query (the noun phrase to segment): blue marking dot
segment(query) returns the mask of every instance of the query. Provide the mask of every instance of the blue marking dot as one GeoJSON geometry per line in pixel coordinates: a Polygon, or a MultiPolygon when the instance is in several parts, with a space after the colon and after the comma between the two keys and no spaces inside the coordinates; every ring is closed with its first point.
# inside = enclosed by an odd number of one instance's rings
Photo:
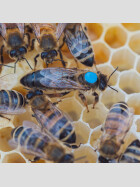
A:
{"type": "Polygon", "coordinates": [[[96,82],[97,82],[97,80],[98,78],[96,73],[92,72],[88,72],[84,75],[86,76],[84,77],[87,82],[92,84],[96,82]]]}

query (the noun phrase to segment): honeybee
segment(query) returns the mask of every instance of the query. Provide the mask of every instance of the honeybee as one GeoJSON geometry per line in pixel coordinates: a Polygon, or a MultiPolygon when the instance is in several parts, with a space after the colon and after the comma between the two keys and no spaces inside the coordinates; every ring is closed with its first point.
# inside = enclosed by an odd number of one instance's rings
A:
{"type": "Polygon", "coordinates": [[[1,57],[1,63],[4,64],[3,52],[4,48],[8,54],[9,54],[10,58],[15,60],[14,67],[6,65],[3,66],[6,66],[14,68],[14,74],[16,71],[16,64],[20,61],[25,60],[31,69],[33,69],[32,68],[29,63],[25,57],[25,53],[26,54],[28,49],[30,45],[30,36],[29,34],[24,32],[24,23],[0,23],[0,33],[3,39],[4,44],[1,47],[0,53],[1,57]]]}
{"type": "Polygon", "coordinates": [[[35,46],[35,48],[39,53],[35,56],[34,60],[35,64],[35,69],[37,64],[37,59],[40,55],[41,57],[41,58],[46,64],[47,65],[55,61],[61,61],[63,66],[65,67],[65,62],[64,62],[62,54],[60,49],[62,44],[58,38],[57,40],[56,34],[57,36],[56,29],[56,24],[44,23],[35,23],[37,24],[32,23],[31,26],[34,32],[36,38],[33,39],[32,42],[31,50],[33,50],[35,46]],[[56,58],[58,55],[59,53],[60,59],[56,59],[56,58]]]}
{"type": "Polygon", "coordinates": [[[37,120],[41,126],[42,129],[46,130],[46,129],[51,133],[57,138],[63,142],[68,146],[72,147],[73,148],[77,148],[76,143],[76,136],[74,127],[72,124],[72,120],[64,113],[56,107],[56,104],[58,103],[53,103],[45,96],[41,90],[36,90],[34,91],[30,91],[26,96],[27,100],[28,100],[34,114],[33,115],[37,120]]]}
{"type": "Polygon", "coordinates": [[[9,143],[11,146],[12,147],[18,147],[20,151],[31,155],[35,156],[34,160],[32,161],[35,161],[41,158],[42,159],[52,161],[56,163],[70,163],[74,162],[74,157],[72,153],[57,139],[50,133],[47,130],[44,134],[41,130],[40,127],[33,123],[28,121],[24,121],[23,124],[23,126],[19,126],[13,129],[11,133],[12,137],[12,138],[9,142],[9,143]]]}
{"type": "Polygon", "coordinates": [[[115,159],[120,156],[121,146],[124,142],[126,135],[130,128],[132,124],[133,114],[133,112],[128,106],[125,102],[119,102],[115,104],[111,107],[111,108],[106,119],[105,125],[104,126],[102,130],[103,130],[103,135],[101,136],[100,145],[99,149],[100,155],[106,159],[115,159]]]}
{"type": "Polygon", "coordinates": [[[84,97],[84,92],[91,90],[93,91],[93,95],[95,96],[95,101],[93,104],[93,109],[95,105],[98,102],[99,98],[98,94],[95,92],[96,88],[99,88],[99,90],[104,91],[107,87],[108,86],[112,89],[116,91],[118,91],[108,85],[110,78],[117,69],[117,68],[113,71],[109,77],[107,79],[107,76],[98,71],[97,74],[93,72],[91,72],[87,70],[83,70],[74,68],[75,69],[63,68],[47,68],[45,69],[36,71],[28,74],[21,78],[20,83],[26,87],[31,88],[37,88],[41,90],[45,90],[47,94],[47,95],[56,96],[56,95],[61,97],[62,94],[69,93],[70,91],[77,90],[79,91],[79,96],[87,108],[87,112],[88,110],[87,101],[85,95],[84,97]],[[53,93],[57,92],[57,94],[53,93]]]}
{"type": "Polygon", "coordinates": [[[95,64],[93,48],[90,40],[87,34],[87,30],[85,26],[84,28],[81,23],[59,23],[57,27],[57,38],[59,38],[63,32],[64,30],[65,35],[65,39],[64,39],[71,53],[76,60],[85,65],[91,67],[95,64]]]}
{"type": "Polygon", "coordinates": [[[129,145],[125,151],[121,156],[119,160],[120,163],[140,163],[140,141],[137,139],[135,140],[129,145]]]}
{"type": "Polygon", "coordinates": [[[0,90],[0,117],[1,117],[5,118],[9,120],[9,118],[7,118],[1,114],[3,114],[12,115],[24,113],[26,111],[24,107],[26,103],[24,96],[20,93],[14,90],[0,90]]]}

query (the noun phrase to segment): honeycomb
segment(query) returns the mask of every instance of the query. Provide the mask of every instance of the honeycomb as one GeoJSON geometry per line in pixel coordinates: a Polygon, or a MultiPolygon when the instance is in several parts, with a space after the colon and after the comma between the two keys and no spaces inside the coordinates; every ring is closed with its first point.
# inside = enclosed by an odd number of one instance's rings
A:
{"type": "MultiPolygon", "coordinates": [[[[140,138],[140,71],[140,23],[105,24],[95,23],[86,23],[88,34],[93,46],[97,68],[105,74],[110,75],[113,70],[118,66],[118,70],[113,75],[110,80],[109,84],[119,91],[118,93],[108,88],[104,92],[100,92],[99,97],[99,102],[93,110],[92,105],[94,98],[90,93],[86,93],[89,109],[89,114],[80,99],[77,92],[72,92],[65,96],[58,105],[61,110],[67,113],[72,118],[74,127],[75,127],[77,138],[77,144],[81,143],[79,148],[72,150],[76,158],[86,155],[86,157],[76,161],[82,163],[86,162],[90,163],[94,163],[98,162],[99,153],[97,149],[99,144],[101,133],[101,127],[105,120],[111,105],[119,101],[123,101],[127,102],[129,107],[131,107],[135,110],[133,122],[131,129],[127,134],[125,142],[122,146],[124,152],[126,148],[134,139],[140,138]]],[[[10,135],[12,128],[21,125],[24,120],[28,120],[37,123],[37,122],[32,116],[31,110],[28,105],[26,108],[26,113],[13,116],[7,116],[10,118],[10,122],[6,119],[0,118],[0,163],[26,163],[30,162],[29,159],[33,157],[23,153],[16,149],[11,148],[8,143],[12,135],[10,135]]],[[[20,78],[31,71],[28,65],[24,61],[17,63],[17,69],[15,79],[8,85],[6,89],[13,89],[18,91],[25,95],[27,92],[19,82],[20,78]]],[[[73,57],[65,44],[62,49],[62,52],[68,68],[77,67],[77,66],[73,57]]],[[[38,53],[35,50],[28,53],[26,57],[33,68],[34,66],[34,56],[38,53]]],[[[1,76],[6,74],[13,73],[13,68],[2,67],[1,72],[1,76]]],[[[37,66],[37,69],[41,69],[46,67],[45,63],[40,59],[37,66]]],[[[62,67],[61,62],[55,62],[48,67],[62,67]]],[[[78,68],[94,70],[94,68],[90,68],[78,63],[78,68]]],[[[6,55],[5,60],[12,66],[13,62],[9,60],[6,55]]],[[[43,163],[46,161],[41,160],[37,162],[43,163]]]]}

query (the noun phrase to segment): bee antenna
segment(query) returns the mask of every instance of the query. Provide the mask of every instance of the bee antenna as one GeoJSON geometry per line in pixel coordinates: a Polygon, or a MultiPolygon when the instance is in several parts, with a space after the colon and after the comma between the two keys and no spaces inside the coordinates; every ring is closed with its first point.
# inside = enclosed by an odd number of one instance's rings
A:
{"type": "Polygon", "coordinates": [[[107,86],[109,87],[113,90],[117,92],[119,91],[115,89],[109,85],[107,86]]]}
{"type": "Polygon", "coordinates": [[[117,72],[118,66],[110,75],[108,78],[107,82],[109,82],[109,81],[111,77],[115,72],[116,70],[117,72]]]}
{"type": "Polygon", "coordinates": [[[73,160],[75,161],[80,160],[87,157],[85,156],[87,155],[79,157],[75,159],[73,160]]]}
{"type": "Polygon", "coordinates": [[[33,69],[29,63],[26,58],[21,58],[25,60],[30,68],[30,69],[34,70],[33,69]]]}

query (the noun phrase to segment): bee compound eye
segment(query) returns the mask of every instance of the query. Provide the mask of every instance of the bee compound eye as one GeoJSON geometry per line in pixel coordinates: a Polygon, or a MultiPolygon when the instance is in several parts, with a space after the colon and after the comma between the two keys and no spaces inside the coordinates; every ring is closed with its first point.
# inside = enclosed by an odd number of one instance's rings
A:
{"type": "Polygon", "coordinates": [[[24,47],[23,47],[19,48],[19,50],[20,54],[24,54],[27,53],[27,49],[24,47]]]}
{"type": "Polygon", "coordinates": [[[52,50],[51,52],[50,50],[50,55],[54,57],[55,56],[57,56],[57,51],[56,50],[52,50]]]}
{"type": "Polygon", "coordinates": [[[36,90],[35,95],[43,95],[43,91],[41,90],[36,90]]]}
{"type": "Polygon", "coordinates": [[[41,56],[42,59],[47,58],[48,54],[48,52],[43,52],[42,51],[41,56]]]}
{"type": "Polygon", "coordinates": [[[17,51],[15,50],[11,50],[10,52],[10,56],[13,58],[14,57],[16,57],[17,51]]]}
{"type": "Polygon", "coordinates": [[[34,94],[31,92],[27,94],[26,97],[26,98],[30,100],[33,96],[34,94]]]}

